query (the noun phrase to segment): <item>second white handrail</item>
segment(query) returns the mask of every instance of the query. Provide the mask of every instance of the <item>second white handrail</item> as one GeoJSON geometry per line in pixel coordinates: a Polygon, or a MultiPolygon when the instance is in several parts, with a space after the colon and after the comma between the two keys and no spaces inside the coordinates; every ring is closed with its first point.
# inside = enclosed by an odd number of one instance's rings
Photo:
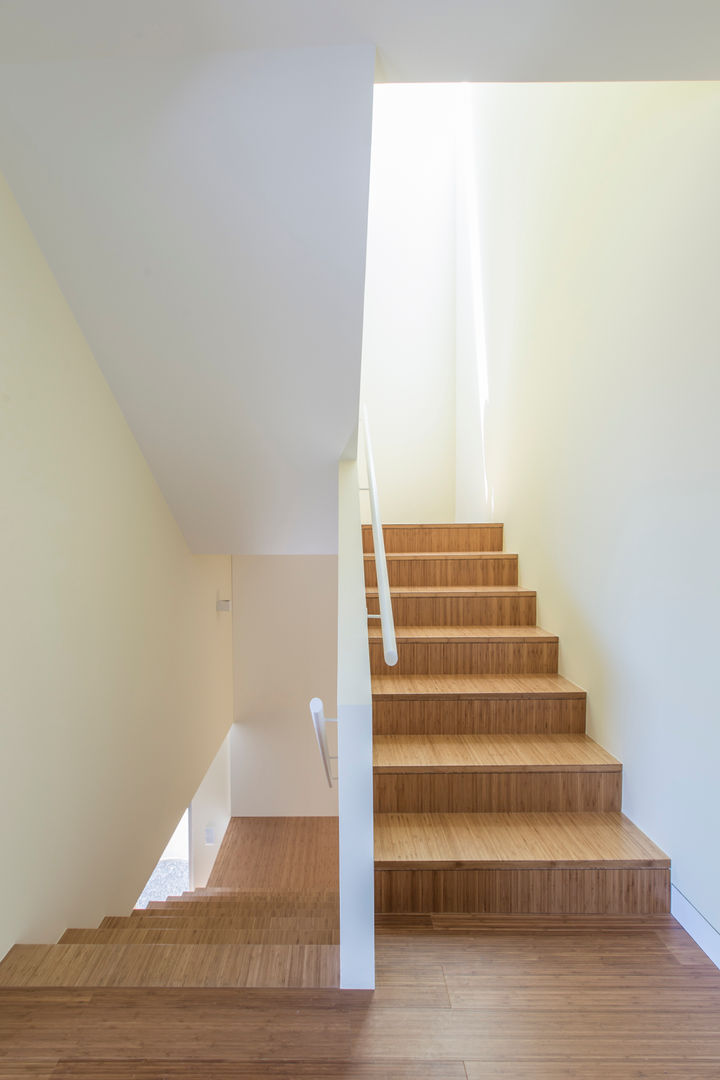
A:
{"type": "Polygon", "coordinates": [[[374,550],[378,590],[379,606],[382,632],[384,657],[386,665],[393,666],[398,662],[398,657],[387,565],[378,496],[367,411],[363,404],[361,415],[364,439],[374,550]]]}

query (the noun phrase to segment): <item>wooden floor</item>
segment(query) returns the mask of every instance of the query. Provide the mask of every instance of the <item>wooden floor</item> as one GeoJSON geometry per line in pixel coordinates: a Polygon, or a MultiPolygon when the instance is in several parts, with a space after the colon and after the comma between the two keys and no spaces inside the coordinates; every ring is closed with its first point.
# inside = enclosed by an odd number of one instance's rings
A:
{"type": "Polygon", "coordinates": [[[720,973],[670,916],[565,918],[492,916],[483,920],[449,915],[420,918],[426,925],[380,927],[377,932],[377,988],[374,993],[330,990],[185,989],[0,990],[0,1080],[300,1080],[688,1080],[716,1080],[720,1075],[720,973]]]}

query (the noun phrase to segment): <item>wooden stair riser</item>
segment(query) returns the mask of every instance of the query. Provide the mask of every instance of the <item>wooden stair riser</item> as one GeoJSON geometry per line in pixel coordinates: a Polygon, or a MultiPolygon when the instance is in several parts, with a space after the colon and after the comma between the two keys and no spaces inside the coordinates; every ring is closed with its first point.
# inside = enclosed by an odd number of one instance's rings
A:
{"type": "Polygon", "coordinates": [[[375,735],[486,734],[580,734],[585,731],[586,715],[586,698],[581,697],[491,699],[423,698],[386,699],[373,701],[373,731],[375,735]]]}
{"type": "Polygon", "coordinates": [[[398,663],[390,668],[384,661],[382,641],[372,639],[369,645],[371,670],[372,674],[421,675],[445,674],[454,675],[556,673],[558,668],[558,641],[519,642],[515,641],[481,642],[454,641],[441,643],[420,641],[406,642],[398,641],[398,663]]]}
{"type": "Polygon", "coordinates": [[[663,868],[597,868],[578,869],[439,870],[425,869],[391,870],[375,869],[375,907],[377,913],[433,914],[440,913],[563,914],[644,915],[661,914],[670,912],[670,870],[663,868]]]}
{"type": "Polygon", "coordinates": [[[456,812],[611,812],[621,810],[622,774],[620,768],[612,770],[558,771],[406,772],[376,771],[374,777],[374,810],[379,813],[456,812]]]}
{"type": "MultiPolygon", "coordinates": [[[[426,552],[488,551],[501,552],[503,547],[503,524],[444,524],[442,525],[384,525],[383,536],[386,553],[409,552],[421,553],[426,552]]],[[[364,525],[362,529],[363,549],[367,554],[374,551],[372,529],[371,525],[364,525]]]]}
{"type": "Polygon", "coordinates": [[[339,944],[339,929],[296,930],[290,929],[223,930],[201,929],[162,929],[140,927],[131,929],[122,928],[102,930],[67,929],[58,944],[226,944],[230,945],[255,944],[339,944]]]}
{"type": "MultiPolygon", "coordinates": [[[[488,585],[503,586],[518,585],[518,565],[517,554],[492,554],[472,557],[469,553],[466,557],[446,557],[430,558],[389,556],[387,561],[390,586],[467,586],[488,585]]],[[[365,580],[368,587],[378,586],[374,557],[368,554],[365,558],[365,580]]]]}
{"type": "MultiPolygon", "coordinates": [[[[528,626],[536,624],[536,594],[523,594],[518,596],[392,596],[392,606],[395,623],[399,626],[528,626]]],[[[370,615],[379,615],[379,601],[377,595],[371,593],[367,598],[367,610],[370,615]]]]}

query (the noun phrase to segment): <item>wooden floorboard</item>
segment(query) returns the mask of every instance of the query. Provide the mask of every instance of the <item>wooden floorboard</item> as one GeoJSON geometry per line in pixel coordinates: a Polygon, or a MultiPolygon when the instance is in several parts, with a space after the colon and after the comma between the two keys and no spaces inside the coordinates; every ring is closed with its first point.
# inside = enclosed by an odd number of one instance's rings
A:
{"type": "Polygon", "coordinates": [[[582,919],[548,933],[547,925],[502,919],[494,929],[380,929],[377,934],[377,991],[302,990],[0,990],[0,1080],[247,1080],[251,1078],[351,1080],[547,1080],[716,1080],[720,1075],[720,973],[670,916],[652,920],[582,919]]]}

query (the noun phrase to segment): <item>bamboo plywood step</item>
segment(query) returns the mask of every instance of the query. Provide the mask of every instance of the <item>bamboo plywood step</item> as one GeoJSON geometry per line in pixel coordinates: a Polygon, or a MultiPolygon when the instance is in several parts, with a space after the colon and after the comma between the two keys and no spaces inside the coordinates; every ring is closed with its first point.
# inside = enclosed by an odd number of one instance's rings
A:
{"type": "Polygon", "coordinates": [[[195,901],[187,899],[169,900],[163,901],[155,901],[148,903],[147,908],[135,909],[134,914],[150,914],[156,912],[160,914],[194,914],[198,915],[209,914],[234,916],[239,918],[253,913],[278,915],[318,917],[322,916],[331,917],[336,914],[338,909],[336,904],[300,905],[295,906],[287,904],[251,904],[240,901],[230,901],[222,899],[199,899],[195,901]]]}
{"type": "Polygon", "coordinates": [[[339,977],[339,948],[331,945],[120,945],[69,944],[47,946],[15,945],[0,966],[0,986],[29,987],[251,987],[257,986],[312,987],[338,986],[339,977]]]}
{"type": "Polygon", "coordinates": [[[339,929],[320,930],[280,929],[218,929],[176,928],[170,926],[164,928],[132,926],[113,929],[67,929],[58,944],[195,944],[214,945],[281,944],[285,945],[304,944],[339,944],[339,929]]]}
{"type": "Polygon", "coordinates": [[[481,913],[526,914],[655,914],[669,912],[669,859],[620,813],[492,814],[375,814],[376,868],[376,911],[385,914],[481,913]]]}
{"type": "Polygon", "coordinates": [[[429,736],[379,736],[374,739],[374,772],[419,773],[438,771],[449,772],[503,771],[528,772],[583,771],[592,772],[621,770],[621,763],[586,735],[557,735],[551,736],[511,735],[429,736]]]}
{"type": "MultiPolygon", "coordinates": [[[[470,586],[462,587],[438,586],[426,587],[396,586],[390,591],[395,624],[405,626],[421,626],[534,625],[536,621],[536,591],[515,586],[470,586]]],[[[366,591],[368,614],[379,615],[378,589],[370,586],[366,591]]]]}
{"type": "MultiPolygon", "coordinates": [[[[376,912],[423,919],[434,914],[593,914],[633,916],[669,911],[669,860],[621,814],[622,770],[620,763],[585,736],[586,693],[558,675],[558,638],[535,625],[536,596],[517,586],[518,557],[496,550],[472,550],[471,536],[461,528],[399,526],[386,530],[389,574],[399,663],[385,666],[380,627],[373,620],[368,629],[373,701],[376,912]]],[[[379,613],[374,556],[364,555],[368,615],[379,613]]],[[[365,550],[371,549],[366,529],[365,550]]]]}
{"type": "MultiPolygon", "coordinates": [[[[516,554],[488,552],[402,553],[387,554],[388,577],[391,586],[429,586],[518,585],[518,558],[516,554]]],[[[364,557],[366,586],[370,587],[377,586],[377,581],[374,555],[367,553],[364,557]]]]}
{"type": "Polygon", "coordinates": [[[622,768],[619,762],[586,736],[473,735],[469,736],[379,736],[374,739],[374,805],[377,813],[447,812],[599,812],[618,811],[621,806],[622,768]]]}
{"type": "Polygon", "coordinates": [[[159,912],[146,915],[142,914],[135,916],[107,916],[101,922],[98,929],[134,928],[142,927],[153,928],[199,929],[275,929],[320,930],[335,929],[339,924],[338,916],[322,918],[260,915],[243,916],[240,920],[237,916],[187,915],[173,915],[159,912]]]}
{"type": "Polygon", "coordinates": [[[581,733],[585,730],[586,692],[557,674],[453,676],[445,675],[421,676],[374,675],[372,679],[373,703],[373,728],[376,735],[516,733],[520,734],[581,733]]]}
{"type": "Polygon", "coordinates": [[[635,867],[669,868],[669,858],[621,813],[596,814],[561,813],[423,814],[376,814],[375,819],[375,868],[390,870],[415,868],[454,869],[618,868],[635,867]]]}
{"type": "MultiPolygon", "coordinates": [[[[393,524],[383,526],[383,536],[386,553],[403,552],[491,551],[502,551],[503,543],[503,525],[496,523],[477,524],[473,523],[450,523],[417,525],[393,524]]],[[[369,553],[374,550],[373,544],[372,527],[365,524],[362,529],[364,551],[369,553]]]]}
{"type": "Polygon", "coordinates": [[[371,669],[372,674],[458,675],[556,673],[558,662],[558,637],[536,626],[481,626],[471,627],[427,626],[395,627],[399,661],[392,667],[386,666],[383,656],[382,632],[380,626],[371,626],[368,631],[371,669]]]}

